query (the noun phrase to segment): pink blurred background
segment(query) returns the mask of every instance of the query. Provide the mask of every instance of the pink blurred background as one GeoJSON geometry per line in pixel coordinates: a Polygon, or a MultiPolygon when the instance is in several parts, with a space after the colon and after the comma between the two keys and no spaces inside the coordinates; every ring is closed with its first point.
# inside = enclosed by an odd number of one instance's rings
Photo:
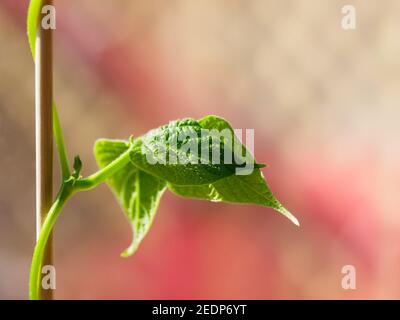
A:
{"type": "MultiPolygon", "coordinates": [[[[104,185],[93,191],[76,196],[65,209],[56,226],[55,237],[57,280],[56,299],[308,299],[400,298],[400,215],[398,202],[400,182],[399,116],[400,82],[400,2],[395,0],[336,1],[295,0],[111,1],[84,0],[80,1],[56,1],[57,15],[55,78],[55,92],[70,154],[79,154],[84,162],[84,175],[97,170],[91,149],[97,137],[125,138],[132,134],[137,135],[174,119],[217,114],[230,120],[235,128],[255,128],[255,151],[258,161],[270,165],[263,171],[276,195],[301,221],[301,229],[268,208],[211,203],[182,199],[168,193],[163,198],[153,227],[137,253],[126,260],[118,255],[130,242],[130,228],[109,189],[104,185]],[[357,11],[357,30],[345,31],[341,28],[341,7],[353,1],[357,11]],[[349,263],[357,269],[357,290],[343,290],[341,268],[349,263]]],[[[0,299],[27,298],[30,261],[35,239],[34,191],[34,69],[26,39],[25,18],[28,1],[0,0],[0,249],[0,299]]]]}

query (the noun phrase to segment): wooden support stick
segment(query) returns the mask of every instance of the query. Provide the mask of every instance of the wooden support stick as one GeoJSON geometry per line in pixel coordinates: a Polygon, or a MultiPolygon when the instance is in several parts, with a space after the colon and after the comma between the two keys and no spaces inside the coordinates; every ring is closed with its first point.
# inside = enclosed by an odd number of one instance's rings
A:
{"type": "MultiPolygon", "coordinates": [[[[53,29],[43,29],[41,24],[42,14],[40,19],[37,31],[35,69],[35,105],[36,127],[36,206],[37,238],[39,235],[41,227],[52,202],[53,157],[52,109],[53,93],[53,29]]],[[[52,236],[50,236],[45,252],[42,266],[47,265],[53,265],[53,253],[52,236]]],[[[42,286],[41,294],[41,298],[48,300],[53,299],[53,290],[49,289],[45,290],[42,286]]],[[[42,6],[53,4],[53,0],[42,0],[42,6]]]]}

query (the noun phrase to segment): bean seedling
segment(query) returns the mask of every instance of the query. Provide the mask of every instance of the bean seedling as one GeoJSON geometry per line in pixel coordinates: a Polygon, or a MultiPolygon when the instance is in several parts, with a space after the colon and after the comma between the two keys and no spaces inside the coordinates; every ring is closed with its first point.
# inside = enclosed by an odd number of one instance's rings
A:
{"type": "MultiPolygon", "coordinates": [[[[188,198],[235,203],[255,204],[272,208],[290,219],[294,224],[299,225],[297,219],[281,205],[271,192],[260,170],[263,166],[255,161],[251,154],[235,135],[231,125],[225,120],[217,116],[207,116],[198,120],[189,118],[170,122],[139,137],[131,137],[126,140],[98,139],[94,146],[94,154],[99,167],[98,171],[86,177],[81,176],[82,161],[76,156],[71,171],[55,104],[53,101],[52,110],[53,133],[59,156],[62,181],[58,192],[42,224],[33,256],[30,275],[30,299],[41,299],[41,270],[48,241],[54,225],[64,206],[72,196],[82,191],[90,190],[104,182],[108,184],[132,226],[133,234],[132,244],[121,255],[125,257],[132,255],[136,250],[150,229],[163,193],[168,189],[177,195],[188,198]]],[[[28,15],[28,36],[33,59],[38,52],[35,50],[40,26],[40,16],[45,0],[31,0],[28,15]]]]}

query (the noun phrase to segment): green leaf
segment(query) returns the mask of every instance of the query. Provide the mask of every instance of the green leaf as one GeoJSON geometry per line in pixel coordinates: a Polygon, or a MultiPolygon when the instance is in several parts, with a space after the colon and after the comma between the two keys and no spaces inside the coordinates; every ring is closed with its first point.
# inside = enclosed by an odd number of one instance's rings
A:
{"type": "MultiPolygon", "coordinates": [[[[168,182],[169,189],[178,195],[188,198],[193,198],[213,201],[217,202],[221,201],[235,203],[253,204],[271,207],[291,220],[295,225],[299,225],[298,220],[286,209],[282,205],[273,195],[268,186],[260,170],[256,167],[252,174],[248,175],[233,175],[210,184],[198,186],[179,186],[168,182]]],[[[221,118],[214,116],[208,116],[199,121],[202,127],[223,129],[226,128],[232,129],[228,122],[221,118]]]]}
{"type": "Polygon", "coordinates": [[[191,119],[176,121],[149,132],[143,136],[129,142],[120,140],[98,140],[95,145],[95,156],[100,168],[104,168],[128,150],[131,162],[106,180],[113,191],[132,225],[134,236],[131,246],[123,252],[123,257],[133,254],[151,226],[161,197],[167,186],[171,191],[180,196],[205,200],[260,205],[272,208],[289,218],[294,224],[299,225],[298,220],[288,211],[281,204],[272,194],[260,170],[261,165],[256,164],[253,157],[234,135],[234,131],[226,120],[215,116],[208,116],[198,121],[191,119]],[[238,175],[236,169],[241,168],[236,159],[237,155],[245,153],[245,165],[250,162],[254,164],[254,169],[251,174],[243,175],[238,175]],[[228,130],[231,137],[216,141],[211,131],[208,136],[201,134],[203,129],[228,130]],[[210,152],[193,152],[193,149],[184,149],[184,145],[193,141],[196,145],[204,143],[210,148],[210,152]],[[220,164],[210,164],[202,160],[210,160],[213,153],[219,147],[220,164]],[[229,150],[234,160],[232,164],[224,164],[224,148],[229,150]],[[171,143],[171,139],[182,135],[185,139],[178,139],[177,144],[171,143]],[[175,156],[184,162],[175,163],[169,162],[175,156]],[[158,162],[152,163],[147,156],[149,152],[158,162]],[[168,153],[165,159],[162,150],[158,149],[162,145],[168,153]]]}
{"type": "MultiPolygon", "coordinates": [[[[122,254],[122,256],[128,256],[134,253],[145,236],[148,232],[154,219],[160,199],[166,188],[165,182],[135,167],[131,162],[107,180],[108,185],[109,185],[117,198],[119,203],[132,226],[134,237],[131,245],[122,254]]],[[[94,149],[96,159],[100,168],[104,168],[108,164],[118,157],[129,148],[129,143],[121,140],[107,140],[103,139],[96,142],[94,149]]]]}
{"type": "Polygon", "coordinates": [[[35,59],[36,39],[38,20],[39,20],[42,4],[42,0],[31,0],[29,6],[27,18],[27,27],[28,39],[33,59],[35,59]]]}
{"type": "Polygon", "coordinates": [[[219,130],[228,129],[232,131],[233,133],[233,129],[227,120],[226,120],[221,117],[213,115],[208,115],[198,121],[201,127],[208,129],[215,129],[219,130]]]}
{"type": "Polygon", "coordinates": [[[215,133],[204,130],[209,128],[202,127],[198,121],[191,119],[185,119],[183,120],[175,121],[156,129],[150,131],[143,136],[135,140],[131,154],[131,160],[134,165],[147,172],[171,183],[178,185],[200,185],[212,183],[235,174],[236,170],[246,167],[246,162],[239,163],[239,154],[234,152],[231,141],[227,138],[223,138],[217,141],[215,133]],[[230,156],[231,161],[225,161],[225,156],[230,156]]]}
{"type": "MultiPolygon", "coordinates": [[[[246,155],[248,157],[247,161],[255,163],[255,161],[252,155],[240,141],[236,136],[233,129],[227,120],[217,116],[213,115],[209,115],[199,120],[199,124],[203,129],[223,131],[221,130],[229,130],[233,137],[234,141],[233,145],[237,148],[234,151],[236,154],[239,153],[246,155]]],[[[266,165],[256,165],[256,167],[263,167],[266,165]]]]}
{"type": "Polygon", "coordinates": [[[251,175],[241,175],[243,176],[234,175],[218,181],[212,184],[197,186],[179,186],[168,183],[168,188],[177,195],[187,198],[191,198],[204,200],[208,200],[216,202],[224,202],[250,204],[263,205],[261,206],[271,207],[291,220],[295,225],[299,225],[298,220],[286,209],[282,206],[278,200],[274,197],[264,179],[263,175],[259,169],[255,169],[251,175]]]}

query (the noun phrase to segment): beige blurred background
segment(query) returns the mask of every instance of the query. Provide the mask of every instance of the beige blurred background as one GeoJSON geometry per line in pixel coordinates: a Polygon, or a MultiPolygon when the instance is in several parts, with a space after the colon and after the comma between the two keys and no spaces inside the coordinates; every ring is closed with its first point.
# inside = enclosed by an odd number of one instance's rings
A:
{"type": "MultiPolygon", "coordinates": [[[[135,256],[124,260],[118,254],[130,243],[130,228],[107,186],[76,196],[66,207],[56,226],[55,238],[58,299],[221,299],[307,299],[400,298],[400,214],[399,210],[400,112],[400,2],[369,0],[239,0],[105,1],[83,0],[79,1],[56,1],[57,15],[55,78],[55,91],[70,156],[79,154],[84,162],[84,175],[97,170],[91,149],[97,137],[125,138],[132,134],[139,135],[152,128],[177,118],[217,114],[231,120],[235,128],[255,128],[255,153],[258,160],[270,166],[263,171],[276,195],[300,220],[302,228],[296,228],[270,209],[186,200],[167,194],[163,198],[152,229],[135,256]],[[357,29],[345,31],[341,28],[342,6],[355,5],[357,16],[357,29]],[[357,290],[343,290],[341,268],[349,263],[357,269],[357,290]]],[[[26,39],[25,18],[28,1],[0,0],[0,299],[27,298],[29,266],[35,239],[34,194],[34,69],[26,39]]]]}

